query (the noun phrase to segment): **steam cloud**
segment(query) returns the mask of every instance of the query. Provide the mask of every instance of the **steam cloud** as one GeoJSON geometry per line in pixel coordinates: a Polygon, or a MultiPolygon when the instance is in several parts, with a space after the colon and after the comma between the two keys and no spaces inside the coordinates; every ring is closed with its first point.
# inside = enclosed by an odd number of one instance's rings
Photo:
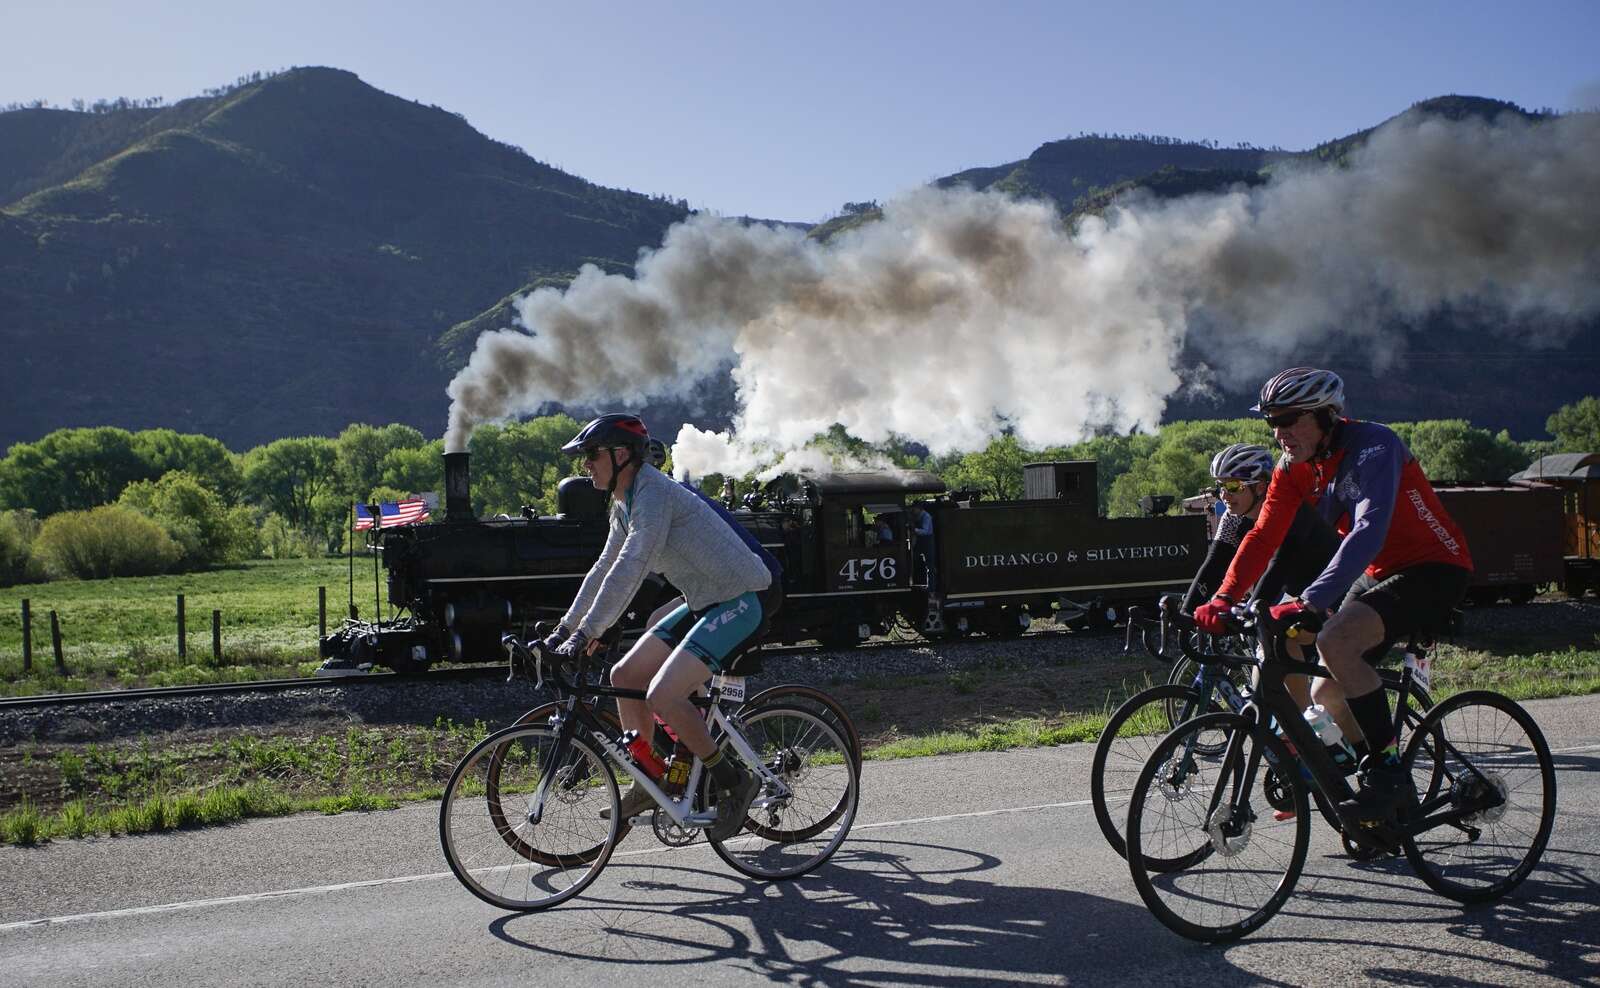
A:
{"type": "Polygon", "coordinates": [[[623,407],[674,394],[731,367],[739,400],[734,439],[684,427],[673,460],[695,473],[738,472],[772,462],[835,423],[873,443],[897,434],[941,452],[979,448],[1005,427],[1030,446],[1072,442],[1101,427],[1123,430],[1157,425],[1168,399],[1187,384],[1179,366],[1186,343],[1210,363],[1199,374],[1250,387],[1305,347],[1339,347],[1381,365],[1395,354],[1385,326],[1446,306],[1498,313],[1529,343],[1554,342],[1578,319],[1600,311],[1600,116],[1585,113],[1532,124],[1506,117],[1492,125],[1403,116],[1382,129],[1341,169],[1281,165],[1266,186],[1163,201],[1137,196],[1068,230],[1051,204],[967,191],[918,190],[886,205],[883,217],[820,246],[797,233],[699,215],[669,230],[661,249],[643,255],[632,280],[586,267],[564,293],[542,288],[518,302],[520,329],[487,332],[448,391],[453,400],[446,449],[463,449],[476,423],[536,411],[549,402],[623,407]]]}

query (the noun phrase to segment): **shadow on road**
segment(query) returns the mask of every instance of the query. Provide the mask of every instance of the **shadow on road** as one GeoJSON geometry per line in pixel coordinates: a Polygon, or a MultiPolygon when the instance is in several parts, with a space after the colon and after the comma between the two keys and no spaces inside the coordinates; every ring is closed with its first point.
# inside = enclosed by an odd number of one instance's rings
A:
{"type": "MultiPolygon", "coordinates": [[[[986,854],[920,843],[856,839],[839,852],[831,864],[795,882],[757,884],[729,874],[709,874],[693,868],[646,866],[624,880],[622,892],[643,894],[596,901],[538,916],[506,916],[490,925],[494,936],[537,952],[620,964],[730,964],[775,983],[955,985],[990,979],[1060,977],[1066,971],[1125,970],[1129,951],[1123,934],[1131,923],[1148,931],[1153,922],[1141,906],[1069,890],[986,881],[982,876],[1001,863],[986,854]]],[[[1188,945],[1162,937],[1167,951],[1183,953],[1188,945]]]]}

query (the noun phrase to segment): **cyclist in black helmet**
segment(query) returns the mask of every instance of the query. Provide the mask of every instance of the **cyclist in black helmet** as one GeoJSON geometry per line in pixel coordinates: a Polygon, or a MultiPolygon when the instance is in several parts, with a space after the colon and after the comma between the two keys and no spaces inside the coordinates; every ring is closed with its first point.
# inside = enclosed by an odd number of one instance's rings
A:
{"type": "MultiPolygon", "coordinates": [[[[652,737],[654,712],[709,769],[716,794],[717,817],[707,832],[711,840],[725,840],[738,831],[760,782],[720,752],[690,698],[728,658],[738,654],[763,625],[763,595],[773,580],[766,566],[700,497],[671,480],[649,463],[649,435],[638,416],[611,413],[591,421],[562,450],[583,457],[593,485],[611,494],[610,525],[605,547],[583,582],[574,601],[544,645],[559,654],[576,655],[618,620],[648,574],[659,572],[684,594],[684,603],[653,625],[610,671],[615,686],[646,691],[646,701],[618,700],[622,726],[652,737]]],[[[621,814],[631,817],[653,805],[648,795],[632,789],[623,798],[621,814]]]]}

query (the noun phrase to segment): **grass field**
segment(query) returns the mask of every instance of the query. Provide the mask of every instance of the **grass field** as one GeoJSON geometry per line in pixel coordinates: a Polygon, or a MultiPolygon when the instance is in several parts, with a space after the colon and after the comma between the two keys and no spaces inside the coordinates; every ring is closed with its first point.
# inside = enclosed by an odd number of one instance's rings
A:
{"type": "MultiPolygon", "coordinates": [[[[67,580],[0,589],[0,696],[143,685],[159,686],[306,675],[317,664],[318,586],[327,586],[329,628],[337,627],[348,606],[347,563],[341,559],[258,561],[215,571],[167,576],[86,581],[67,580]],[[49,611],[58,611],[68,677],[56,674],[51,648],[49,611]],[[23,674],[21,600],[31,601],[33,673],[23,674]],[[177,646],[176,596],[185,594],[188,658],[180,663],[177,646]],[[212,660],[211,611],[222,611],[222,662],[212,660]]],[[[370,560],[356,560],[357,605],[370,617],[373,605],[370,560]]]]}

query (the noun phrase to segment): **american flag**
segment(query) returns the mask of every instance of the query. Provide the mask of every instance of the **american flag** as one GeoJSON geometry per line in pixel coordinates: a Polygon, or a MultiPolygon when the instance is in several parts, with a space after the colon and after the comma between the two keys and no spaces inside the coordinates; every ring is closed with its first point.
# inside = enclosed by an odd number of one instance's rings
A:
{"type": "MultiPolygon", "coordinates": [[[[396,502],[383,502],[378,505],[380,515],[377,528],[393,528],[417,523],[428,520],[430,513],[430,500],[423,496],[396,502]]],[[[367,505],[357,504],[355,530],[360,531],[368,530],[374,527],[374,520],[367,505]]]]}

